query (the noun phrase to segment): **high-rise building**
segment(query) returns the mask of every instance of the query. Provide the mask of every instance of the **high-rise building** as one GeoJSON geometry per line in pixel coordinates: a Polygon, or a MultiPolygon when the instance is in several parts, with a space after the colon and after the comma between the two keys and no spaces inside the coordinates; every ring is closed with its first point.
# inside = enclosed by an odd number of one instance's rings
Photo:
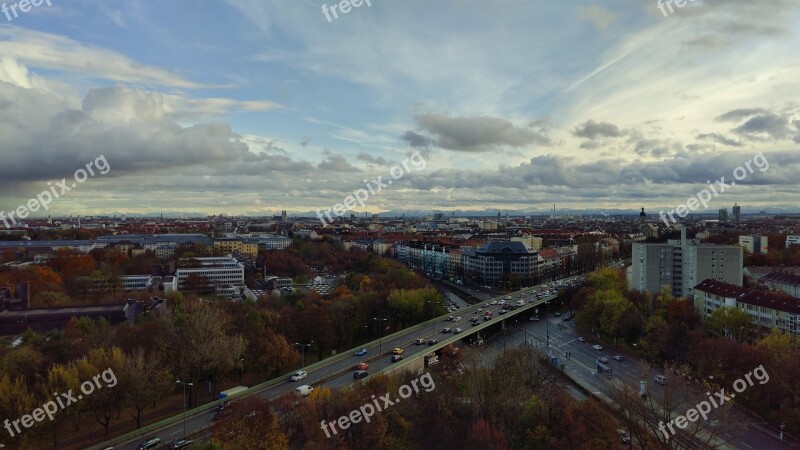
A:
{"type": "Polygon", "coordinates": [[[706,279],[713,279],[741,286],[743,279],[743,249],[738,246],[704,244],[695,239],[687,240],[685,227],[680,240],[670,240],[666,243],[653,244],[633,243],[632,264],[630,275],[631,288],[641,291],[659,292],[663,286],[669,287],[673,296],[691,297],[693,287],[706,279]]]}
{"type": "Polygon", "coordinates": [[[768,240],[767,236],[755,235],[746,235],[742,236],[739,236],[739,245],[745,249],[752,254],[757,254],[759,253],[764,254],[768,253],[768,240]]]}
{"type": "Polygon", "coordinates": [[[741,219],[741,207],[737,204],[736,203],[733,207],[733,216],[734,222],[739,223],[741,219]]]}
{"type": "Polygon", "coordinates": [[[719,214],[718,218],[720,223],[723,223],[728,222],[729,218],[728,216],[728,212],[727,208],[724,208],[719,210],[719,214]]]}

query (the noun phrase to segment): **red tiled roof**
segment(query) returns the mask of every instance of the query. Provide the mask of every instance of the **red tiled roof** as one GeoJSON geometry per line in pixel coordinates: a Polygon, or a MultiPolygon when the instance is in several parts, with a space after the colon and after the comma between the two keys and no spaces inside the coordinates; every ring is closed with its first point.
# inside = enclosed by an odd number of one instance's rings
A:
{"type": "Polygon", "coordinates": [[[768,274],[761,278],[762,281],[769,281],[791,285],[800,286],[800,275],[789,273],[773,272],[768,274]]]}
{"type": "Polygon", "coordinates": [[[793,314],[800,314],[800,299],[781,293],[754,290],[711,279],[707,279],[694,287],[694,290],[700,291],[728,298],[735,298],[738,303],[750,304],[756,306],[768,308],[793,314]]]}

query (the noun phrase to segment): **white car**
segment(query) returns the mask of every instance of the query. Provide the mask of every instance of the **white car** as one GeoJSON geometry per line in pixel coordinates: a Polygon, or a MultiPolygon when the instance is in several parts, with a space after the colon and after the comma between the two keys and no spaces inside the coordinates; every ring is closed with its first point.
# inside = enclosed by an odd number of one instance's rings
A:
{"type": "Polygon", "coordinates": [[[456,316],[453,320],[453,322],[457,322],[461,320],[461,318],[459,315],[457,318],[456,316]]]}
{"type": "Polygon", "coordinates": [[[603,349],[601,345],[597,344],[596,344],[591,347],[596,350],[601,350],[603,349]]]}
{"type": "Polygon", "coordinates": [[[307,372],[303,370],[299,370],[294,373],[290,378],[291,381],[298,381],[303,379],[307,377],[307,372]]]}

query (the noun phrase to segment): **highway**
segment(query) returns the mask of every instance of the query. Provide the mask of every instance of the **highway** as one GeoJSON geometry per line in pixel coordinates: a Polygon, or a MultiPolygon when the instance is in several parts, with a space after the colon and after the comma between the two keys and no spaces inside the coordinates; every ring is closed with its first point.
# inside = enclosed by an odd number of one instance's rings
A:
{"type": "MultiPolygon", "coordinates": [[[[422,328],[411,327],[387,337],[371,342],[363,347],[369,352],[363,356],[346,355],[330,358],[308,369],[308,377],[300,382],[287,381],[290,373],[286,375],[286,381],[275,384],[256,393],[267,399],[274,399],[292,391],[299,385],[308,384],[315,387],[324,386],[331,388],[342,388],[353,382],[353,374],[356,364],[363,361],[370,364],[368,371],[370,374],[386,369],[393,364],[402,365],[453,342],[458,341],[472,332],[499,325],[502,320],[519,315],[527,317],[541,304],[556,297],[556,292],[552,289],[546,296],[541,293],[546,285],[555,290],[555,282],[550,282],[543,285],[524,289],[520,291],[493,299],[497,303],[493,305],[483,302],[448,313],[432,320],[422,328]],[[525,306],[501,315],[500,301],[513,303],[520,299],[520,295],[524,296],[525,306]],[[390,358],[393,347],[403,347],[405,359],[399,363],[391,363],[390,358]],[[419,338],[427,339],[434,338],[440,341],[434,345],[417,345],[413,342],[419,338]],[[464,329],[464,334],[442,333],[445,327],[464,329]],[[487,311],[492,311],[494,317],[489,321],[484,321],[481,316],[487,311]],[[474,317],[481,317],[480,322],[474,327],[469,321],[474,317]],[[447,316],[461,317],[459,321],[446,321],[447,316]],[[540,299],[535,298],[540,294],[544,296],[540,299]]],[[[175,421],[165,427],[145,433],[136,433],[134,437],[126,438],[120,443],[115,439],[91,448],[100,450],[112,446],[116,450],[134,450],[139,442],[150,436],[157,436],[165,443],[184,436],[184,425],[180,415],[172,417],[175,421]]],[[[209,406],[189,415],[186,420],[186,436],[200,432],[209,426],[215,413],[214,406],[209,406]]],[[[559,281],[563,283],[575,281],[585,276],[577,276],[559,281]]]]}

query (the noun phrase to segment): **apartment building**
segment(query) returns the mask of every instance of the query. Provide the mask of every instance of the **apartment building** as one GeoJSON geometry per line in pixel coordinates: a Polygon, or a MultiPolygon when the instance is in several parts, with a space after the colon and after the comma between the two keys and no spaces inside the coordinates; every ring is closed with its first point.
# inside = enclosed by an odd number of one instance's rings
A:
{"type": "Polygon", "coordinates": [[[800,236],[796,236],[790,235],[788,236],[787,236],[785,244],[786,248],[790,248],[793,245],[800,245],[800,236]]]}
{"type": "Polygon", "coordinates": [[[255,258],[258,256],[258,243],[238,238],[222,238],[214,240],[213,245],[210,249],[214,254],[231,254],[236,253],[246,255],[255,258]]]}
{"type": "Polygon", "coordinates": [[[800,275],[792,273],[780,272],[772,272],[760,278],[759,281],[771,289],[782,291],[788,295],[795,297],[800,297],[800,275]]]}
{"type": "Polygon", "coordinates": [[[656,244],[634,243],[632,247],[632,265],[629,281],[631,288],[641,291],[659,292],[663,286],[669,287],[673,296],[689,298],[692,294],[692,289],[703,280],[711,279],[741,286],[743,281],[743,249],[738,246],[704,244],[695,239],[687,240],[684,228],[681,239],[656,244]]]}
{"type": "Polygon", "coordinates": [[[462,253],[462,263],[466,277],[479,283],[496,286],[504,274],[514,274],[519,275],[523,285],[530,285],[537,274],[539,265],[543,261],[537,252],[531,249],[521,242],[505,241],[491,241],[476,249],[465,249],[462,253]]]}
{"type": "Polygon", "coordinates": [[[747,313],[751,317],[751,322],[756,328],[758,334],[762,336],[768,334],[771,330],[776,328],[782,332],[794,335],[800,335],[798,324],[800,317],[800,299],[780,293],[754,290],[711,279],[702,282],[693,288],[693,304],[703,317],[707,318],[717,309],[724,306],[737,308],[747,313]]]}

